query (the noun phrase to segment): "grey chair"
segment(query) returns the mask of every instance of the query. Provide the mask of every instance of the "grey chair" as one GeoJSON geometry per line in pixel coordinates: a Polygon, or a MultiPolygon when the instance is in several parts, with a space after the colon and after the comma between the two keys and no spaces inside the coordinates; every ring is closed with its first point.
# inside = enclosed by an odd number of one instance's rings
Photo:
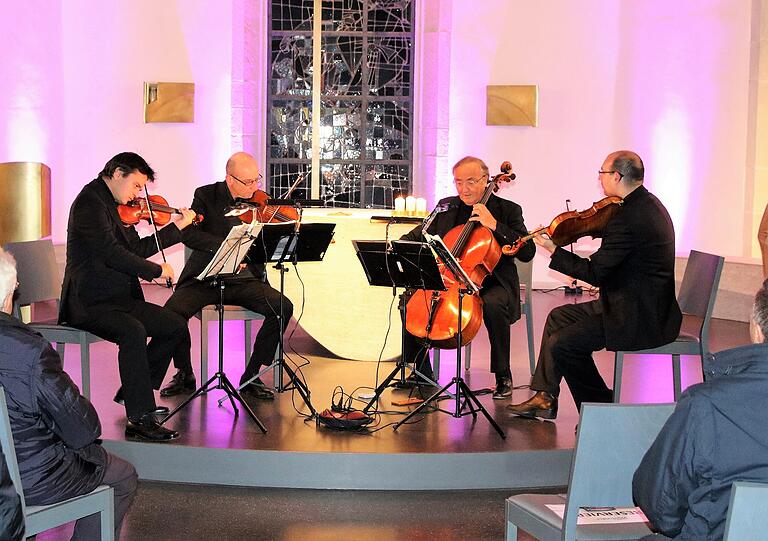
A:
{"type": "MultiPolygon", "coordinates": [[[[194,317],[199,320],[201,325],[200,352],[200,377],[203,383],[208,380],[208,347],[209,343],[208,334],[208,327],[210,322],[218,322],[218,312],[215,305],[206,305],[200,311],[196,313],[194,317]]],[[[244,322],[244,340],[245,364],[247,365],[251,355],[253,341],[252,340],[252,321],[265,319],[263,315],[251,311],[236,305],[224,305],[224,321],[235,320],[244,322]]],[[[185,259],[188,259],[192,251],[190,248],[185,246],[185,259]]]]}
{"type": "Polygon", "coordinates": [[[764,540],[768,531],[768,484],[741,481],[733,482],[729,507],[725,526],[724,541],[759,541],[764,540]]]}
{"type": "MultiPolygon", "coordinates": [[[[14,315],[20,318],[20,307],[31,306],[37,303],[53,302],[56,314],[58,311],[62,281],[56,261],[53,244],[49,238],[40,240],[9,243],[3,247],[16,258],[19,285],[17,301],[14,306],[14,315]]],[[[86,398],[90,398],[90,344],[102,341],[100,337],[73,327],[57,324],[55,317],[49,320],[34,321],[30,322],[31,327],[44,336],[47,340],[56,344],[56,350],[64,362],[65,344],[76,344],[80,346],[81,369],[81,392],[86,398]]]]}
{"type": "Polygon", "coordinates": [[[567,495],[523,494],[510,497],[506,501],[507,541],[517,540],[519,528],[542,541],[605,540],[638,540],[651,532],[645,522],[620,524],[577,525],[579,509],[585,507],[634,507],[632,495],[632,477],[643,456],[674,409],[674,404],[638,404],[630,405],[585,403],[582,407],[576,443],[571,464],[567,495]],[[564,505],[564,513],[562,518],[547,505],[564,505]]]}
{"type": "Polygon", "coordinates": [[[682,392],[681,381],[680,355],[698,355],[702,364],[702,377],[704,379],[703,360],[708,352],[710,321],[714,306],[724,261],[723,257],[692,250],[689,256],[678,297],[678,301],[684,317],[679,335],[674,342],[654,348],[634,351],[615,351],[614,392],[614,402],[620,402],[624,355],[629,354],[663,354],[672,356],[673,368],[674,400],[678,400],[682,392]]]}
{"type": "MultiPolygon", "coordinates": [[[[535,370],[536,363],[532,307],[532,276],[533,260],[527,262],[523,262],[515,258],[514,261],[517,268],[521,289],[524,288],[524,291],[520,298],[522,315],[525,319],[527,334],[528,352],[531,376],[535,370]]],[[[440,350],[436,348],[433,352],[433,371],[436,379],[439,379],[440,359],[440,350]]],[[[465,346],[463,356],[465,370],[469,370],[471,365],[471,342],[465,346]]]]}
{"type": "Polygon", "coordinates": [[[112,488],[106,485],[101,485],[89,493],[53,504],[41,506],[27,506],[25,502],[18,464],[14,444],[5,392],[0,386],[0,441],[15,488],[20,496],[24,513],[26,529],[26,536],[33,536],[44,531],[96,513],[100,513],[101,527],[101,539],[107,541],[114,541],[114,493],[112,488]]]}

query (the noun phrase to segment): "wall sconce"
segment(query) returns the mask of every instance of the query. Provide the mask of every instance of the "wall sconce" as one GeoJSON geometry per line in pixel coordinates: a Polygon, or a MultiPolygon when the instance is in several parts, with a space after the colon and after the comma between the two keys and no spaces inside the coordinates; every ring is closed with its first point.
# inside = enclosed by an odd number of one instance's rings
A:
{"type": "Polygon", "coordinates": [[[194,83],[178,83],[162,82],[154,83],[144,82],[144,123],[150,123],[161,122],[190,123],[194,122],[194,83]]]}

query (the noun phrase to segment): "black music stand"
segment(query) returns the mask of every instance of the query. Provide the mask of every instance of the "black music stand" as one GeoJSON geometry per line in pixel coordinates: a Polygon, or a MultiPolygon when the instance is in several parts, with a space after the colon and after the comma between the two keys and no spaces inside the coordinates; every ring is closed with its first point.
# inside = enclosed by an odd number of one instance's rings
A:
{"type": "MultiPolygon", "coordinates": [[[[445,287],[434,255],[428,244],[410,241],[391,241],[389,249],[385,241],[352,241],[359,259],[371,286],[382,286],[395,288],[400,287],[412,289],[424,289],[445,291],[445,287]]],[[[362,411],[366,414],[379,399],[383,392],[395,378],[400,378],[396,385],[403,388],[406,384],[406,360],[402,355],[395,368],[377,387],[372,398],[362,411]]],[[[436,384],[433,380],[422,374],[414,366],[414,372],[427,383],[436,384]]],[[[405,302],[400,302],[401,320],[405,323],[405,302]]]]}
{"type": "MultiPolygon", "coordinates": [[[[254,224],[244,224],[232,228],[222,243],[211,261],[201,274],[195,278],[199,280],[210,280],[215,287],[219,288],[219,301],[217,308],[219,319],[219,353],[218,370],[213,376],[179,405],[170,412],[160,424],[162,425],[197,397],[214,389],[224,390],[232,405],[236,418],[239,414],[235,399],[241,405],[263,433],[267,432],[266,428],[227,377],[223,367],[224,351],[224,304],[223,297],[227,279],[235,276],[239,272],[240,266],[255,238],[252,234],[254,224]]],[[[219,405],[225,400],[221,398],[219,405]]]]}
{"type": "Polygon", "coordinates": [[[479,288],[469,277],[439,236],[422,233],[429,245],[435,252],[437,256],[452,273],[459,284],[458,295],[457,332],[456,360],[457,364],[456,374],[449,383],[441,388],[394,426],[394,431],[406,423],[431,403],[439,401],[443,393],[450,395],[449,388],[455,385],[455,392],[454,397],[455,403],[454,412],[436,408],[457,418],[470,414],[476,419],[478,410],[482,413],[501,437],[506,440],[506,434],[486,410],[469,387],[462,378],[462,339],[461,335],[462,319],[462,303],[465,295],[479,294],[479,288]]]}
{"type": "Polygon", "coordinates": [[[278,318],[280,332],[276,357],[270,365],[265,367],[250,379],[242,383],[237,389],[240,390],[270,370],[276,367],[275,390],[279,392],[296,389],[314,418],[317,413],[310,400],[311,393],[307,385],[285,361],[283,328],[284,312],[283,302],[285,282],[286,262],[298,262],[321,261],[333,237],[335,224],[331,223],[313,223],[299,224],[293,222],[289,223],[265,225],[251,247],[249,253],[250,261],[256,263],[275,263],[274,268],[280,272],[280,302],[278,318]],[[283,370],[288,374],[288,385],[283,385],[283,370]]]}

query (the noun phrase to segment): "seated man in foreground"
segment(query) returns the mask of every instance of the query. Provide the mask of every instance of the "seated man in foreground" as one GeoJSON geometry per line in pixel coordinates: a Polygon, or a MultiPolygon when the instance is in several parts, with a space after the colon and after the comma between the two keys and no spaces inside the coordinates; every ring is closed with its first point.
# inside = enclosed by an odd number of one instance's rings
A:
{"type": "Polygon", "coordinates": [[[656,529],[669,538],[705,540],[722,539],[733,481],[768,482],[768,418],[765,414],[768,398],[768,280],[756,294],[750,328],[753,344],[716,353],[706,358],[707,381],[688,388],[681,397],[675,410],[644,457],[633,477],[633,497],[656,529]]]}
{"type": "MultiPolygon", "coordinates": [[[[22,484],[27,505],[51,504],[90,492],[103,483],[114,488],[115,539],[118,539],[123,518],[133,501],[137,484],[137,473],[131,464],[109,453],[98,443],[101,427],[96,411],[63,370],[61,359],[44,338],[17,319],[11,316],[13,295],[17,284],[15,261],[11,255],[0,249],[0,384],[5,390],[22,484]]],[[[92,540],[100,538],[100,520],[98,514],[77,520],[72,540],[92,540]]]]}

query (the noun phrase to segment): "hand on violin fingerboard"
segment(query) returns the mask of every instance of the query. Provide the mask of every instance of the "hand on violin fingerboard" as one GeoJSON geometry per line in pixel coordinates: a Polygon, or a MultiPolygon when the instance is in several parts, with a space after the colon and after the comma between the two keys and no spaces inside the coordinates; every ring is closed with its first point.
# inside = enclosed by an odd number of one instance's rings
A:
{"type": "Polygon", "coordinates": [[[474,204],[469,221],[475,221],[486,227],[492,231],[496,231],[497,221],[484,204],[474,204]]]}
{"type": "Polygon", "coordinates": [[[192,224],[196,216],[196,212],[188,208],[178,208],[179,214],[175,215],[173,221],[180,231],[192,224]]]}
{"type": "MultiPolygon", "coordinates": [[[[546,231],[543,231],[539,234],[534,236],[532,240],[539,246],[540,246],[547,250],[548,252],[553,253],[557,247],[553,241],[546,235],[546,231]]],[[[540,226],[535,229],[543,228],[540,226]]]]}

